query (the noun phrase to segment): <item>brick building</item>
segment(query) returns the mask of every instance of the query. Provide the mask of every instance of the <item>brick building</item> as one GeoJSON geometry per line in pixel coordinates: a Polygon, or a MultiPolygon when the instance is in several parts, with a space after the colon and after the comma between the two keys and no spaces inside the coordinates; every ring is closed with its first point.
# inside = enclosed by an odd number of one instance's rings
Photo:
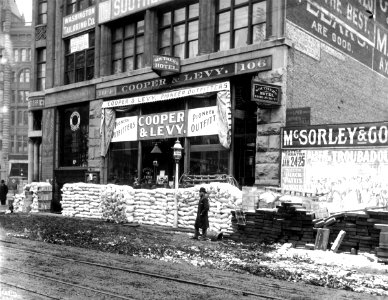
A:
{"type": "Polygon", "coordinates": [[[21,15],[14,0],[4,1],[0,1],[0,68],[0,133],[0,165],[1,179],[4,179],[12,187],[21,180],[26,180],[28,173],[28,158],[27,154],[28,134],[28,113],[27,100],[30,88],[31,50],[32,29],[31,24],[26,23],[23,15],[21,15]]]}
{"type": "MultiPolygon", "coordinates": [[[[387,146],[388,86],[387,4],[382,0],[368,1],[362,4],[344,1],[339,4],[319,4],[308,1],[219,0],[176,1],[170,0],[108,1],[88,0],[54,1],[34,0],[33,9],[35,36],[33,43],[32,91],[29,102],[30,117],[29,180],[54,180],[56,193],[65,182],[85,181],[85,173],[101,183],[133,184],[135,178],[172,181],[174,176],[174,162],[171,148],[178,138],[184,149],[179,172],[199,175],[230,174],[243,186],[262,185],[283,186],[298,190],[317,190],[306,176],[314,177],[318,165],[311,157],[329,157],[337,146],[356,152],[359,146],[351,143],[362,128],[370,138],[363,148],[371,151],[378,146],[383,165],[376,172],[385,172],[384,151],[387,146]]],[[[325,176],[336,169],[328,159],[325,176]]]]}

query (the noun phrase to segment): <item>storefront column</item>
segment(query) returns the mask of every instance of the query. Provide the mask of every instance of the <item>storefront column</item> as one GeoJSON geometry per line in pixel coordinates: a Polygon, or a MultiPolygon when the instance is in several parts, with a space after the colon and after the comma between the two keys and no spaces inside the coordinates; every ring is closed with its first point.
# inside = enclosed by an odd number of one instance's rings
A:
{"type": "Polygon", "coordinates": [[[33,181],[39,181],[39,143],[40,142],[36,141],[34,143],[34,149],[33,158],[34,156],[33,165],[33,181]]]}
{"type": "Polygon", "coordinates": [[[142,162],[142,142],[140,141],[138,141],[138,161],[137,165],[138,169],[137,175],[138,177],[138,181],[140,184],[140,181],[142,177],[142,167],[143,169],[142,162]]]}
{"type": "Polygon", "coordinates": [[[28,183],[30,183],[33,181],[34,163],[34,144],[32,139],[29,139],[28,142],[28,183]]]}

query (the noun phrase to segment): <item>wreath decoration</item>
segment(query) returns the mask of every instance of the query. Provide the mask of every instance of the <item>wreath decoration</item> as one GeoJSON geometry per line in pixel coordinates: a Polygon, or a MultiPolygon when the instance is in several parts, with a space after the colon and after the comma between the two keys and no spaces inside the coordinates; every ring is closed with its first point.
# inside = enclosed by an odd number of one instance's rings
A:
{"type": "Polygon", "coordinates": [[[79,113],[76,111],[75,111],[71,114],[70,119],[70,127],[72,131],[75,131],[79,129],[80,123],[80,118],[81,118],[79,113]],[[75,118],[76,118],[76,122],[74,125],[73,120],[75,118]]]}

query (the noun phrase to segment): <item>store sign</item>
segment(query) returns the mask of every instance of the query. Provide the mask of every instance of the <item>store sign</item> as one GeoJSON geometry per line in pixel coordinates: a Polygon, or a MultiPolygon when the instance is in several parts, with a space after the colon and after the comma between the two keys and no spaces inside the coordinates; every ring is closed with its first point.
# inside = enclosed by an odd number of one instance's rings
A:
{"type": "Polygon", "coordinates": [[[293,148],[322,147],[347,147],[388,146],[388,123],[367,123],[357,125],[353,124],[345,125],[333,125],[311,126],[302,128],[298,127],[293,128],[286,127],[281,129],[282,149],[293,148]]]}
{"type": "Polygon", "coordinates": [[[185,111],[175,111],[173,112],[167,112],[156,114],[140,116],[138,117],[139,137],[140,140],[152,139],[169,138],[181,137],[186,134],[186,130],[185,111]]]}
{"type": "Polygon", "coordinates": [[[29,97],[28,100],[28,108],[31,109],[40,109],[45,107],[45,98],[43,97],[29,97]]]}
{"type": "Polygon", "coordinates": [[[161,55],[153,55],[152,68],[154,71],[158,72],[162,72],[179,73],[180,71],[180,58],[178,57],[167,56],[161,55]]]}
{"type": "Polygon", "coordinates": [[[140,11],[148,9],[155,6],[174,1],[172,0],[110,0],[99,3],[100,9],[106,13],[99,15],[99,23],[101,23],[119,18],[133,14],[140,11]]]}
{"type": "Polygon", "coordinates": [[[302,0],[289,0],[287,3],[287,19],[296,25],[327,44],[340,51],[346,54],[379,73],[388,77],[388,25],[387,16],[388,6],[386,0],[352,1],[354,0],[328,1],[302,0]],[[375,12],[375,18],[371,17],[375,12]]]}
{"type": "Polygon", "coordinates": [[[194,109],[190,109],[188,112],[187,136],[202,136],[218,134],[218,119],[217,106],[210,107],[206,107],[194,109]]]}
{"type": "Polygon", "coordinates": [[[153,94],[129,98],[117,99],[103,102],[102,108],[107,108],[134,105],[168,100],[185,97],[219,91],[226,90],[230,89],[230,82],[222,82],[218,83],[189,88],[172,91],[168,91],[163,93],[153,94]]]}
{"type": "Polygon", "coordinates": [[[64,38],[90,29],[95,27],[95,11],[96,9],[94,5],[83,10],[65,17],[63,19],[62,37],[64,38]]]}
{"type": "Polygon", "coordinates": [[[251,87],[251,99],[252,101],[256,101],[259,106],[261,105],[266,106],[279,106],[280,104],[281,87],[262,83],[253,81],[251,87]]]}
{"type": "Polygon", "coordinates": [[[175,75],[157,78],[144,81],[132,82],[117,86],[113,86],[97,89],[96,92],[98,98],[104,98],[122,95],[129,95],[166,88],[170,88],[190,84],[213,80],[220,80],[224,78],[228,78],[234,75],[242,74],[250,72],[255,72],[268,70],[272,69],[272,55],[251,60],[209,68],[182,73],[175,75]]]}
{"type": "Polygon", "coordinates": [[[73,38],[70,39],[70,53],[72,53],[84,50],[85,49],[89,48],[89,34],[86,34],[73,38]]]}
{"type": "Polygon", "coordinates": [[[137,141],[138,140],[137,136],[138,128],[138,117],[136,116],[132,116],[130,117],[125,117],[116,119],[115,124],[115,126],[111,142],[133,141],[137,141]]]}
{"type": "Polygon", "coordinates": [[[286,126],[309,126],[310,124],[311,108],[309,107],[303,107],[299,108],[290,108],[286,109],[286,126]]]}

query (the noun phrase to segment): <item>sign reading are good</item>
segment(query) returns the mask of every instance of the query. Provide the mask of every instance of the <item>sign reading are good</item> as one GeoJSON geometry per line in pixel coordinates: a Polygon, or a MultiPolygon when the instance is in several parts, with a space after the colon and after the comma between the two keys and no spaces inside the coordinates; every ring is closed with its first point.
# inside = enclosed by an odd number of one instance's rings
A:
{"type": "Polygon", "coordinates": [[[186,125],[185,116],[185,111],[175,111],[171,112],[167,112],[156,114],[140,116],[138,118],[138,122],[139,140],[153,139],[182,137],[186,134],[185,123],[186,125]]]}

